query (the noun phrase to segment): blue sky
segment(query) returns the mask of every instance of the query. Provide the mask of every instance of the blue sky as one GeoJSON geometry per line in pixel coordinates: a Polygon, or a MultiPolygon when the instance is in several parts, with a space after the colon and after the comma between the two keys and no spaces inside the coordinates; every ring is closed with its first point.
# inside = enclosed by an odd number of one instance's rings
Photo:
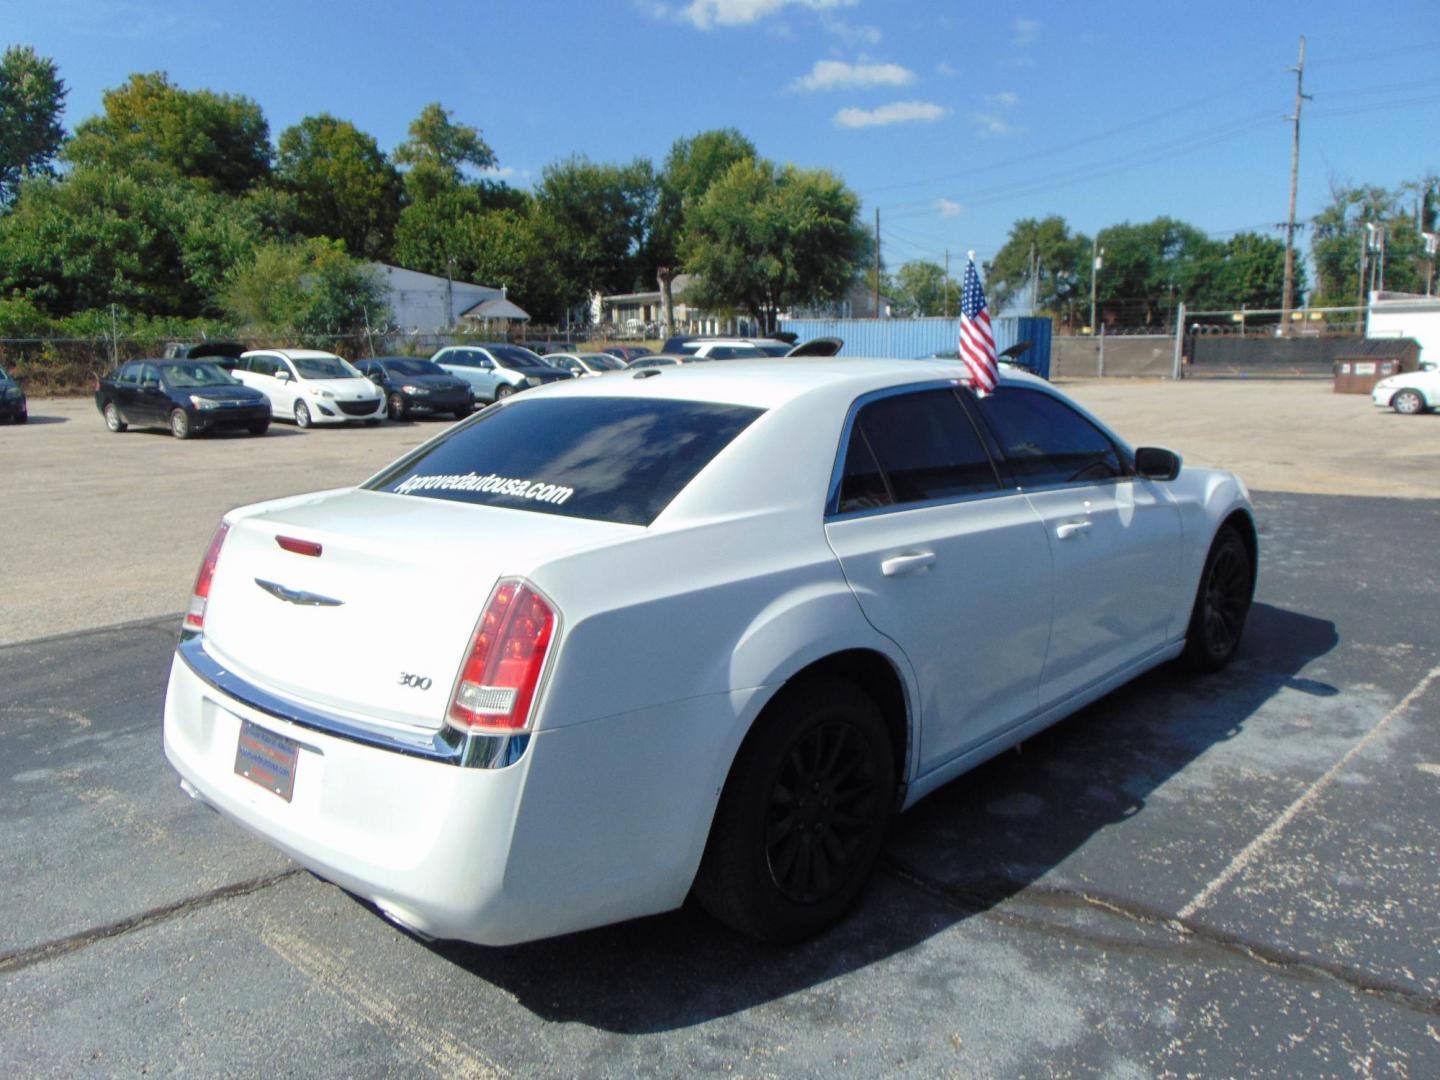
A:
{"type": "Polygon", "coordinates": [[[740,128],[768,158],[835,170],[864,200],[867,225],[879,207],[885,262],[994,254],[1016,218],[1060,213],[1079,231],[1171,214],[1219,236],[1248,227],[1270,232],[1286,216],[1294,74],[1299,34],[1308,38],[1300,197],[1302,219],[1326,204],[1331,182],[1397,183],[1440,171],[1440,5],[1410,0],[1367,6],[1335,1],[1206,4],[1030,2],[999,6],[935,0],[530,0],[316,3],[305,1],[0,0],[6,44],[24,43],[55,59],[69,87],[67,126],[100,110],[102,92],[137,71],[164,70],[182,87],[250,95],[264,108],[273,136],[304,116],[324,111],[351,120],[390,150],[425,103],[436,101],[484,133],[508,182],[528,186],[545,165],[576,153],[612,163],[644,156],[659,162],[676,138],[721,125],[740,128]]]}

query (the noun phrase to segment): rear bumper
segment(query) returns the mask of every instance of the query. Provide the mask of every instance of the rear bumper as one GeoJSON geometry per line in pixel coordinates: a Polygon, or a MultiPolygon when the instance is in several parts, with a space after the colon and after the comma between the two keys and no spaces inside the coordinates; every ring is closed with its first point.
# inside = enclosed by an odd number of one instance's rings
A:
{"type": "Polygon", "coordinates": [[[164,716],[165,754],[192,794],[324,878],[373,902],[399,923],[426,935],[502,946],[677,908],[690,888],[749,699],[749,692],[714,695],[534,734],[519,759],[498,767],[473,767],[325,731],[278,715],[286,709],[262,697],[256,706],[205,678],[178,652],[171,669],[164,716]],[[234,772],[242,720],[300,743],[290,802],[234,772]]]}

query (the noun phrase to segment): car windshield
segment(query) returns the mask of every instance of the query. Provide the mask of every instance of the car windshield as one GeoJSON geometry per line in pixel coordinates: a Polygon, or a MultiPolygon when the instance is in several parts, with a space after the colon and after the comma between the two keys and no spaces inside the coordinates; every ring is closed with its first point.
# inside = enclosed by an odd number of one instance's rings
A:
{"type": "Polygon", "coordinates": [[[501,346],[488,349],[499,365],[508,369],[545,369],[551,367],[543,358],[527,349],[511,346],[501,346]]]}
{"type": "Polygon", "coordinates": [[[764,411],[755,407],[649,398],[566,397],[516,403],[486,411],[475,421],[457,427],[403,459],[363,486],[374,490],[647,527],[686,485],[723,449],[764,411]]]}
{"type": "Polygon", "coordinates": [[[593,353],[595,354],[580,354],[580,359],[585,362],[591,367],[602,371],[620,370],[622,365],[616,358],[607,354],[593,353]]]}
{"type": "Polygon", "coordinates": [[[446,373],[439,365],[428,360],[416,359],[384,360],[382,365],[389,374],[407,376],[432,375],[445,375],[446,373]]]}
{"type": "Polygon", "coordinates": [[[358,371],[340,357],[292,357],[291,361],[301,378],[320,379],[342,379],[360,377],[358,371]]]}
{"type": "Polygon", "coordinates": [[[759,354],[774,357],[782,357],[788,354],[792,346],[782,343],[765,343],[754,345],[759,354]]]}
{"type": "Polygon", "coordinates": [[[238,381],[232,377],[214,363],[206,362],[189,362],[167,365],[161,368],[163,383],[170,387],[187,389],[220,386],[231,386],[240,385],[238,381]]]}

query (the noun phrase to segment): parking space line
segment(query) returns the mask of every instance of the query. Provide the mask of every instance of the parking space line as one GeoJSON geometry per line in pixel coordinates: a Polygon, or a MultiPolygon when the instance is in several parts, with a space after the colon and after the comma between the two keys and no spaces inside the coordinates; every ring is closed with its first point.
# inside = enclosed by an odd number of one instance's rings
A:
{"type": "Polygon", "coordinates": [[[1290,822],[1317,800],[1320,795],[1355,758],[1382,733],[1392,719],[1404,712],[1425,693],[1440,675],[1440,665],[1429,671],[1421,681],[1345,754],[1295,800],[1262,832],[1233,857],[1223,871],[1213,879],[1178,912],[1176,918],[1182,922],[1190,918],[1247,867],[1275,840],[1290,822]]]}
{"type": "Polygon", "coordinates": [[[306,977],[349,1007],[371,1024],[384,1030],[430,1071],[445,1078],[460,1077],[488,1080],[509,1076],[507,1072],[463,1040],[427,1026],[381,989],[369,984],[348,964],[330,953],[288,934],[269,928],[261,933],[261,942],[306,977]]]}

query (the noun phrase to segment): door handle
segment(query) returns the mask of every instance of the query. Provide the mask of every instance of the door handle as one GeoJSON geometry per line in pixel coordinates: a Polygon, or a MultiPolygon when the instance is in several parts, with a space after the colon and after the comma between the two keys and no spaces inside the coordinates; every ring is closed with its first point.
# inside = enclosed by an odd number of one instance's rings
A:
{"type": "Polygon", "coordinates": [[[1056,535],[1058,539],[1065,540],[1088,531],[1093,523],[1089,521],[1073,521],[1060,524],[1056,529],[1056,535]]]}
{"type": "Polygon", "coordinates": [[[892,577],[925,572],[935,561],[935,553],[927,551],[903,554],[889,557],[881,561],[881,571],[884,576],[892,577]]]}

